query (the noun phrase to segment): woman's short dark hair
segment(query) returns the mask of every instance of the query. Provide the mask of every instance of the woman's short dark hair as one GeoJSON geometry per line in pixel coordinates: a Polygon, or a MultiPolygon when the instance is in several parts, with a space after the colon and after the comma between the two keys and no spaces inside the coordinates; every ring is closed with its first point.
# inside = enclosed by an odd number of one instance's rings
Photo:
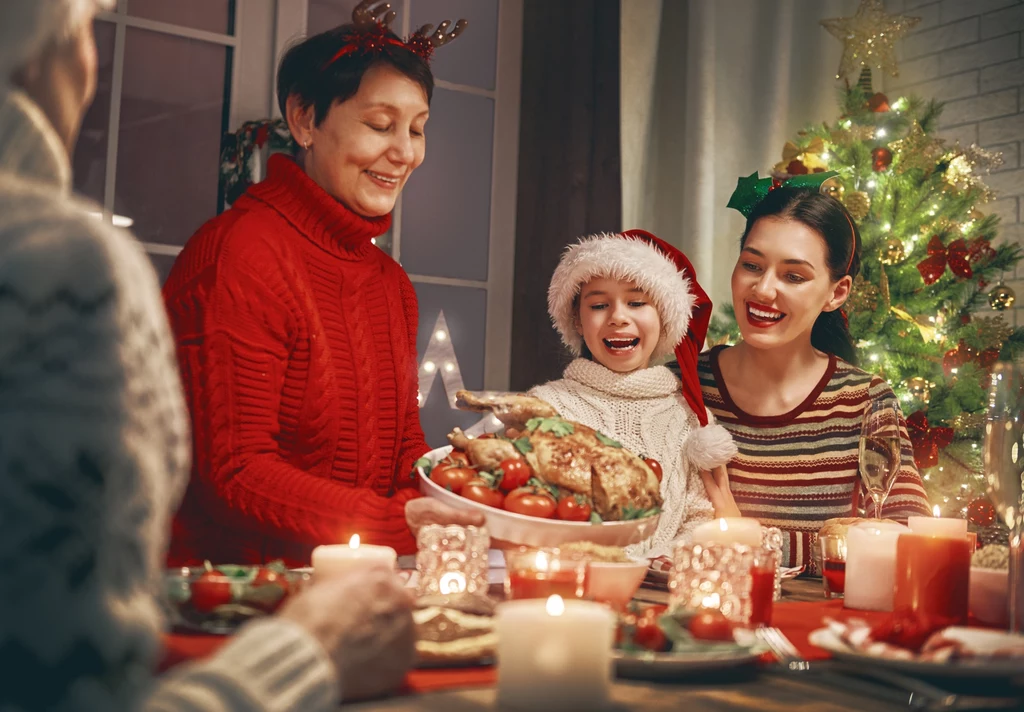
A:
{"type": "MultiPolygon", "coordinates": [[[[340,48],[346,45],[357,31],[353,25],[346,24],[308,38],[290,48],[281,59],[277,75],[277,97],[282,116],[287,116],[286,109],[287,100],[292,95],[297,95],[305,106],[315,107],[314,122],[319,126],[335,102],[343,102],[355,95],[366,72],[373,66],[384,65],[392,67],[422,87],[429,105],[432,98],[434,79],[429,65],[425,59],[405,47],[388,44],[378,51],[371,53],[355,52],[331,61],[340,48]]],[[[387,30],[388,38],[399,39],[393,32],[387,30]]]]}
{"type": "MultiPolygon", "coordinates": [[[[826,263],[832,280],[837,281],[848,274],[852,279],[859,273],[861,262],[861,238],[855,223],[842,203],[830,196],[808,188],[783,188],[774,189],[749,215],[741,242],[742,247],[756,222],[762,218],[773,217],[791,220],[801,223],[821,236],[826,246],[826,263]]],[[[823,311],[813,325],[811,336],[812,345],[819,350],[833,354],[855,365],[857,361],[856,348],[841,309],[831,311],[823,311]]]]}

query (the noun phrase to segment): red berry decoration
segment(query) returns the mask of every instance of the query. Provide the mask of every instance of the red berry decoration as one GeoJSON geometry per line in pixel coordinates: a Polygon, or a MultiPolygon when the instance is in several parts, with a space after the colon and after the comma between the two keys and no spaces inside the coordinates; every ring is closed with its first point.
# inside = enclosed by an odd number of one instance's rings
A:
{"type": "Polygon", "coordinates": [[[994,507],[988,499],[984,497],[980,497],[971,501],[968,505],[967,511],[968,515],[968,520],[972,523],[980,527],[986,527],[990,526],[995,522],[996,516],[996,512],[994,507]]]}
{"type": "Polygon", "coordinates": [[[885,147],[877,147],[872,150],[872,167],[875,172],[880,172],[885,170],[891,165],[893,156],[891,151],[885,147]]]}
{"type": "Polygon", "coordinates": [[[869,98],[868,102],[868,106],[871,111],[877,113],[881,113],[890,111],[890,106],[887,98],[885,94],[878,92],[869,98]]]}
{"type": "Polygon", "coordinates": [[[805,164],[799,160],[793,159],[795,160],[790,161],[786,168],[786,172],[791,175],[801,175],[808,174],[809,171],[805,164]]]}

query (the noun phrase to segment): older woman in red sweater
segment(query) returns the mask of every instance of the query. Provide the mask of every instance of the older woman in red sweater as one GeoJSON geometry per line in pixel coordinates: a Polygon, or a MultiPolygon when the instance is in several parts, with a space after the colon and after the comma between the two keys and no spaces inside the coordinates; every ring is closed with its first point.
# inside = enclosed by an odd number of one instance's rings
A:
{"type": "Polygon", "coordinates": [[[300,150],[297,160],[277,154],[269,160],[267,179],[254,186],[227,211],[204,225],[182,251],[164,287],[194,429],[195,463],[183,505],[174,522],[170,561],[175,565],[204,559],[242,563],[281,558],[292,564],[307,564],[314,545],[346,541],[353,534],[408,554],[415,546],[403,509],[418,494],[411,473],[414,461],[428,450],[418,419],[416,338],[418,307],[413,285],[398,264],[373,244],[389,228],[395,200],[423,158],[433,79],[427,60],[434,46],[454,35],[415,35],[403,42],[360,4],[353,23],[305,40],[284,55],[278,73],[278,101],[300,150]]]}

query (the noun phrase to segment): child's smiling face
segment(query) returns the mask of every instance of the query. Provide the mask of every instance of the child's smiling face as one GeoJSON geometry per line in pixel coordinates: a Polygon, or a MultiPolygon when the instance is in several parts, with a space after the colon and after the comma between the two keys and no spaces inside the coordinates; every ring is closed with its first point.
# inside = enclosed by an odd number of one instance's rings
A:
{"type": "Polygon", "coordinates": [[[648,295],[633,282],[606,277],[598,277],[587,282],[581,287],[576,326],[594,359],[612,371],[625,373],[647,367],[661,335],[661,321],[659,313],[648,295]]]}

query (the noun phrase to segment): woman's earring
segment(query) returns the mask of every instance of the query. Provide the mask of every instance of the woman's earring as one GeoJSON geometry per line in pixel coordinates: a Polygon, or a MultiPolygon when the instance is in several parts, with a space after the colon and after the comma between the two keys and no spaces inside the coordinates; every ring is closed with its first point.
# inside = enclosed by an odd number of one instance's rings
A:
{"type": "Polygon", "coordinates": [[[302,145],[304,150],[308,150],[310,146],[310,142],[309,139],[305,139],[302,145]]]}

